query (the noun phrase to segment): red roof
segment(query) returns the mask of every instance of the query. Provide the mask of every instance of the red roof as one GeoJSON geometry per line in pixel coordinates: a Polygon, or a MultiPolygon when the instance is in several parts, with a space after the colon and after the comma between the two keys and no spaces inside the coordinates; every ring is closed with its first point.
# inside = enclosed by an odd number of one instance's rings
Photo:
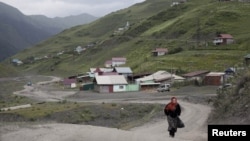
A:
{"type": "Polygon", "coordinates": [[[232,35],[228,34],[219,34],[219,36],[218,37],[226,39],[232,39],[233,38],[232,35]]]}
{"type": "Polygon", "coordinates": [[[152,51],[153,52],[167,52],[169,50],[166,48],[157,48],[152,51]]]}
{"type": "Polygon", "coordinates": [[[71,85],[72,83],[76,83],[76,79],[70,79],[66,78],[63,80],[63,84],[66,85],[71,85]]]}
{"type": "Polygon", "coordinates": [[[122,57],[114,57],[113,56],[112,61],[120,61],[125,62],[126,60],[126,58],[122,57]]]}
{"type": "Polygon", "coordinates": [[[104,72],[102,71],[101,70],[99,67],[95,69],[97,70],[93,71],[96,73],[104,72]]]}

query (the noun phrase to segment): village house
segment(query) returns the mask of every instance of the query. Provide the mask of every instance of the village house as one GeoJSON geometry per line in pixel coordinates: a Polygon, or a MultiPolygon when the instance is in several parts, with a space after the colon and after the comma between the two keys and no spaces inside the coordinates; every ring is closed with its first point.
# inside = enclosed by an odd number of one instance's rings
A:
{"type": "Polygon", "coordinates": [[[188,1],[186,0],[175,0],[177,1],[173,1],[171,5],[170,4],[171,7],[176,6],[180,4],[182,4],[188,1]]]}
{"type": "Polygon", "coordinates": [[[112,61],[112,67],[120,66],[126,64],[127,59],[124,57],[113,57],[111,61],[112,61]]]}
{"type": "Polygon", "coordinates": [[[118,75],[118,73],[114,72],[113,73],[113,68],[102,68],[96,67],[98,68],[90,68],[90,72],[87,72],[86,75],[82,75],[77,77],[78,82],[82,82],[82,86],[80,86],[80,90],[84,90],[84,91],[88,90],[92,90],[94,89],[94,85],[93,80],[94,80],[96,76],[100,76],[113,75],[118,75]]]}
{"type": "Polygon", "coordinates": [[[185,80],[185,78],[177,75],[176,74],[172,74],[166,71],[158,71],[150,75],[140,78],[136,79],[136,83],[149,83],[147,82],[153,83],[151,82],[160,83],[171,83],[183,81],[185,80]]]}
{"type": "Polygon", "coordinates": [[[71,78],[66,78],[62,80],[62,85],[63,83],[64,88],[75,88],[76,86],[76,82],[78,81],[74,78],[70,79],[71,78]]]}
{"type": "Polygon", "coordinates": [[[128,83],[123,75],[97,75],[94,80],[93,83],[94,81],[94,90],[101,93],[106,93],[121,92],[125,92],[126,90],[126,85],[128,85],[128,83]]]}
{"type": "Polygon", "coordinates": [[[150,75],[144,76],[145,77],[135,79],[135,82],[141,86],[139,87],[143,90],[149,89],[153,89],[159,86],[160,84],[165,83],[171,83],[183,81],[185,80],[185,78],[174,74],[172,74],[166,71],[158,71],[150,75]]]}
{"type": "Polygon", "coordinates": [[[203,84],[207,85],[211,85],[216,86],[223,85],[225,82],[225,73],[223,72],[211,72],[207,74],[206,75],[203,81],[203,84]]]}
{"type": "Polygon", "coordinates": [[[232,44],[234,41],[234,39],[232,35],[228,34],[218,34],[217,37],[214,38],[213,43],[215,45],[223,45],[232,44]]]}
{"type": "Polygon", "coordinates": [[[104,66],[107,68],[115,67],[120,66],[126,64],[127,59],[124,57],[114,57],[110,60],[105,61],[104,66]]]}
{"type": "Polygon", "coordinates": [[[85,50],[87,49],[80,46],[78,46],[75,48],[75,52],[77,52],[79,54],[85,50]]]}
{"type": "Polygon", "coordinates": [[[199,70],[201,71],[196,71],[187,73],[182,75],[182,76],[188,80],[193,80],[202,81],[206,75],[207,74],[211,71],[203,70],[199,70]]]}
{"type": "Polygon", "coordinates": [[[166,48],[156,48],[152,51],[152,55],[155,56],[159,56],[166,55],[168,53],[168,49],[166,48]]]}
{"type": "Polygon", "coordinates": [[[17,66],[22,65],[24,63],[20,60],[18,59],[12,59],[12,63],[17,66]]]}

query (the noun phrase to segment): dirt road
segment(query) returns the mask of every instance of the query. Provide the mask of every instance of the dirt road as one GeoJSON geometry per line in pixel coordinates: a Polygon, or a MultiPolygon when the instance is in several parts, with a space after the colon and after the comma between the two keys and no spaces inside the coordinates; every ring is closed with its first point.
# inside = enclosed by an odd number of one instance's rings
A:
{"type": "MultiPolygon", "coordinates": [[[[18,141],[22,140],[27,141],[84,141],[82,140],[91,141],[157,141],[165,140],[182,141],[207,141],[207,128],[206,121],[211,110],[211,107],[204,105],[191,103],[179,100],[179,102],[183,108],[181,118],[185,124],[185,128],[180,128],[177,132],[175,138],[170,138],[167,131],[167,123],[166,119],[159,119],[156,121],[152,121],[142,126],[131,129],[128,131],[112,128],[101,127],[86,125],[64,124],[57,124],[57,123],[37,125],[26,125],[20,126],[10,125],[1,127],[3,132],[1,135],[1,141],[18,141]]],[[[160,103],[164,104],[168,102],[167,95],[164,99],[162,95],[161,98],[157,99],[153,98],[141,99],[131,99],[124,97],[122,98],[120,97],[116,99],[80,99],[83,101],[101,102],[104,100],[107,102],[123,102],[146,103],[160,103]]],[[[75,93],[68,93],[62,96],[60,91],[54,91],[51,97],[51,90],[49,93],[40,89],[36,89],[33,87],[25,89],[25,93],[30,93],[26,96],[33,95],[39,95],[43,100],[49,98],[46,100],[59,99],[63,98],[66,96],[72,95],[75,93]],[[58,98],[57,95],[61,95],[58,98]]]]}

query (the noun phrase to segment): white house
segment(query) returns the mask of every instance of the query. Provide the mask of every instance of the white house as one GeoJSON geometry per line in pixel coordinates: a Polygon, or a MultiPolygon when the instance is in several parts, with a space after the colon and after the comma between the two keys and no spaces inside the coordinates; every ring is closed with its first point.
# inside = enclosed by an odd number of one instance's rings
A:
{"type": "Polygon", "coordinates": [[[159,56],[166,55],[168,53],[168,49],[166,48],[154,48],[156,49],[152,50],[152,55],[155,56],[159,56]]]}
{"type": "Polygon", "coordinates": [[[23,62],[21,60],[17,59],[13,59],[12,62],[13,64],[18,66],[23,64],[23,62]]]}
{"type": "Polygon", "coordinates": [[[232,35],[228,34],[218,34],[220,35],[216,35],[218,36],[214,38],[213,43],[215,45],[230,44],[232,44],[234,41],[234,39],[232,35]]]}
{"type": "Polygon", "coordinates": [[[126,87],[128,84],[128,83],[123,75],[97,75],[94,80],[95,87],[94,85],[95,92],[96,91],[97,91],[101,93],[105,93],[120,92],[124,92],[126,91],[126,87]]]}
{"type": "Polygon", "coordinates": [[[82,46],[77,46],[75,50],[78,54],[79,54],[86,49],[81,47],[82,46]]]}

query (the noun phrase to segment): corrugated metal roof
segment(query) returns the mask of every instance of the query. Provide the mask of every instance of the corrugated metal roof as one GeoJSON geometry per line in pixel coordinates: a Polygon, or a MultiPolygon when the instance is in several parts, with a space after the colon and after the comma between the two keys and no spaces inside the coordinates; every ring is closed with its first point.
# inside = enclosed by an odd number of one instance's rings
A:
{"type": "Polygon", "coordinates": [[[200,70],[200,71],[191,72],[186,74],[184,74],[181,76],[188,77],[192,77],[197,76],[208,73],[211,71],[204,70],[200,70]]]}
{"type": "Polygon", "coordinates": [[[174,77],[175,80],[185,80],[185,78],[174,74],[171,76],[174,77]]]}
{"type": "Polygon", "coordinates": [[[121,73],[132,73],[132,71],[130,67],[115,67],[116,72],[121,73]]]}
{"type": "Polygon", "coordinates": [[[226,74],[223,72],[211,72],[206,75],[207,76],[222,76],[226,74]]]}
{"type": "Polygon", "coordinates": [[[153,74],[142,78],[136,79],[137,82],[141,82],[145,81],[156,80],[154,81],[161,80],[171,78],[171,73],[170,73],[166,71],[158,71],[154,73],[153,74]]]}
{"type": "Polygon", "coordinates": [[[104,75],[106,76],[96,76],[95,78],[97,82],[97,84],[102,85],[108,85],[123,84],[128,84],[128,83],[123,75],[112,75],[108,76],[104,75]]]}

